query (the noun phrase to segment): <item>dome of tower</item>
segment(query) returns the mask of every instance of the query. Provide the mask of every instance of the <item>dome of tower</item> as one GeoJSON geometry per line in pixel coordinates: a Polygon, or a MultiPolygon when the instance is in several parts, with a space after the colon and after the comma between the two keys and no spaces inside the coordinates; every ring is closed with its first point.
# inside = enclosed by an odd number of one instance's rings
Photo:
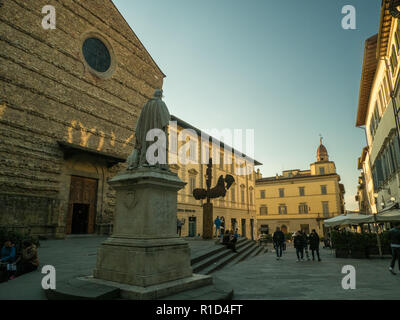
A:
{"type": "Polygon", "coordinates": [[[317,161],[329,161],[328,154],[326,147],[322,144],[322,140],[317,150],[317,161]]]}

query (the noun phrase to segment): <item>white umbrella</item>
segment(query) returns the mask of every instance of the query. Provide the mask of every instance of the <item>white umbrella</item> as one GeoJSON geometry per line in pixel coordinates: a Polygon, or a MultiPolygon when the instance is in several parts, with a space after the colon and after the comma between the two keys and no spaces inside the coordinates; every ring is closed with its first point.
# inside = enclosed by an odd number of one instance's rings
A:
{"type": "Polygon", "coordinates": [[[378,222],[387,222],[400,221],[400,209],[392,209],[381,213],[378,213],[376,216],[378,222]]]}
{"type": "Polygon", "coordinates": [[[353,225],[363,223],[370,223],[374,222],[374,218],[373,215],[348,214],[346,215],[341,215],[330,219],[324,220],[324,225],[330,227],[332,227],[342,225],[353,225]]]}

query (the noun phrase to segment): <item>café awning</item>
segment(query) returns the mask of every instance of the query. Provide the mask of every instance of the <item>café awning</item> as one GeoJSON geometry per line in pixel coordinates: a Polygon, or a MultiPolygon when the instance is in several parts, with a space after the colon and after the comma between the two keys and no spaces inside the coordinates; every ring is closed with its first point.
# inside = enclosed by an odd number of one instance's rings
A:
{"type": "Polygon", "coordinates": [[[328,227],[332,227],[342,225],[357,225],[363,223],[373,223],[374,219],[373,215],[352,214],[349,214],[345,215],[341,215],[330,219],[324,220],[324,225],[328,227]]]}
{"type": "Polygon", "coordinates": [[[393,209],[380,213],[379,212],[376,216],[378,222],[387,222],[400,221],[400,209],[393,209]]]}

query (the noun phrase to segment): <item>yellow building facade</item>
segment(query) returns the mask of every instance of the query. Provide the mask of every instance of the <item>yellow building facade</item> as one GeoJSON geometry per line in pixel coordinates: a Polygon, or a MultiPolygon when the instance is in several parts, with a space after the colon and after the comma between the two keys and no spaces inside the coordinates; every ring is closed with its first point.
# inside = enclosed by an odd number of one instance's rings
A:
{"type": "Polygon", "coordinates": [[[324,235],[323,220],[342,214],[344,211],[344,186],[340,183],[340,176],[337,174],[335,165],[333,161],[330,162],[327,151],[321,140],[321,143],[317,150],[317,161],[311,164],[309,170],[287,170],[282,172],[279,176],[262,178],[259,172],[256,181],[256,208],[257,212],[256,216],[258,232],[272,234],[278,225],[284,233],[292,233],[301,229],[305,230],[309,232],[314,228],[320,235],[324,235]]]}
{"type": "Polygon", "coordinates": [[[400,93],[399,89],[400,73],[400,27],[399,20],[392,17],[389,11],[389,0],[384,0],[381,5],[378,33],[365,40],[365,45],[356,122],[356,126],[365,129],[366,145],[358,162],[358,167],[365,175],[367,197],[370,212],[375,213],[400,202],[400,145],[399,130],[397,129],[395,113],[399,113],[400,101],[400,93]]]}
{"type": "Polygon", "coordinates": [[[169,125],[169,138],[170,148],[169,161],[171,170],[187,183],[185,187],[178,192],[178,207],[177,218],[184,222],[181,232],[181,236],[197,237],[202,235],[203,225],[203,203],[207,200],[196,200],[193,195],[193,189],[198,188],[206,188],[206,174],[208,155],[212,155],[213,160],[212,173],[212,187],[216,186],[219,176],[233,175],[235,181],[226,194],[225,198],[212,199],[214,220],[217,216],[225,218],[225,228],[230,230],[238,227],[238,233],[250,239],[256,239],[256,230],[255,181],[256,174],[253,167],[262,164],[240,153],[229,152],[230,147],[215,139],[208,143],[202,139],[202,131],[172,115],[171,120],[176,122],[176,127],[169,125]],[[179,158],[179,152],[173,152],[177,149],[182,151],[184,145],[189,146],[185,152],[186,162],[179,158]],[[194,133],[190,137],[183,130],[194,133]]]}

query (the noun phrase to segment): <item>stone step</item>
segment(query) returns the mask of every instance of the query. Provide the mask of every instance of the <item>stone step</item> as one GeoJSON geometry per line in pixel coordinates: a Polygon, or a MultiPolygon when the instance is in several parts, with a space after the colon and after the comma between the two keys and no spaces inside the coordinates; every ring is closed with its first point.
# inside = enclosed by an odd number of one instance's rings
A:
{"type": "Polygon", "coordinates": [[[229,283],[220,279],[217,277],[213,277],[213,284],[198,288],[182,292],[169,296],[159,299],[162,300],[177,300],[181,301],[188,300],[232,300],[234,292],[229,283]]]}
{"type": "Polygon", "coordinates": [[[256,251],[258,250],[258,246],[256,244],[252,244],[254,245],[246,252],[245,252],[235,264],[243,261],[249,258],[251,254],[252,254],[256,251]]]}
{"type": "Polygon", "coordinates": [[[229,254],[220,259],[207,267],[200,272],[202,274],[206,274],[208,275],[216,271],[221,269],[227,265],[231,260],[240,255],[244,253],[250,248],[254,245],[250,239],[246,244],[239,248],[237,248],[237,253],[230,251],[229,254]]]}
{"type": "MultiPolygon", "coordinates": [[[[198,262],[207,258],[222,251],[226,250],[226,247],[221,244],[216,244],[216,247],[209,250],[205,253],[200,253],[202,254],[195,256],[197,255],[192,256],[191,263],[191,265],[198,263],[198,262]]],[[[244,238],[239,238],[237,244],[239,244],[246,241],[248,239],[244,238]]]]}
{"type": "Polygon", "coordinates": [[[104,285],[92,283],[74,278],[69,280],[58,283],[57,284],[56,290],[45,290],[45,295],[48,300],[109,300],[118,299],[120,296],[120,289],[104,285]]]}
{"type": "Polygon", "coordinates": [[[210,276],[198,274],[194,274],[189,278],[185,278],[146,287],[141,287],[113,282],[94,278],[90,276],[75,278],[57,283],[57,288],[54,290],[45,290],[45,295],[48,300],[155,300],[186,293],[194,292],[196,296],[204,295],[205,292],[203,288],[207,288],[213,294],[208,298],[217,300],[224,299],[230,299],[232,294],[232,289],[228,290],[229,286],[225,284],[222,286],[215,282],[210,276]]]}
{"type": "Polygon", "coordinates": [[[255,256],[257,256],[261,254],[264,254],[268,252],[268,250],[269,249],[265,248],[262,247],[258,249],[255,256]]]}
{"type": "Polygon", "coordinates": [[[250,255],[254,253],[258,248],[258,247],[254,241],[251,246],[250,244],[246,249],[245,251],[244,251],[240,254],[236,256],[223,267],[226,268],[234,265],[245,260],[249,259],[250,255]]]}
{"type": "MultiPolygon", "coordinates": [[[[232,253],[231,249],[226,248],[225,246],[221,245],[221,248],[212,251],[212,254],[205,254],[201,257],[206,257],[202,259],[200,259],[196,258],[196,263],[192,264],[192,269],[194,273],[198,273],[202,270],[222,259],[228,255],[232,253]]],[[[248,241],[251,241],[244,238],[239,241],[239,239],[236,248],[239,249],[250,242],[248,241]]]]}
{"type": "Polygon", "coordinates": [[[263,247],[257,246],[255,250],[248,256],[248,259],[251,259],[261,254],[264,254],[265,252],[265,248],[263,247]]]}

